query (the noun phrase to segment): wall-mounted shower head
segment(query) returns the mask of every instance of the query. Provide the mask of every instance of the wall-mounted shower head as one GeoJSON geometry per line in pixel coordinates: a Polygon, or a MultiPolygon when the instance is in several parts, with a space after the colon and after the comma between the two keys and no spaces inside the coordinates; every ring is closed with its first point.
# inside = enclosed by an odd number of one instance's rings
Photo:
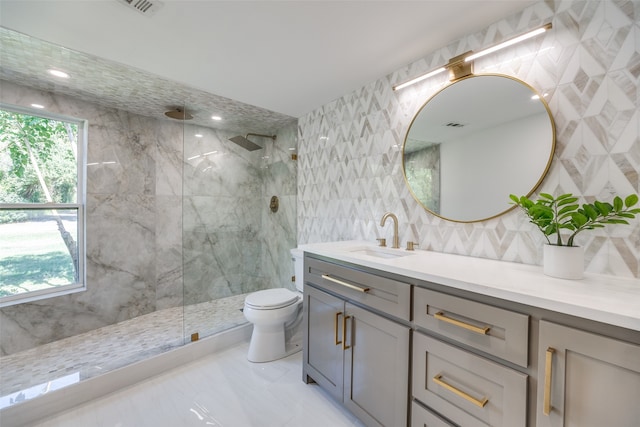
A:
{"type": "Polygon", "coordinates": [[[249,136],[256,136],[265,138],[269,138],[275,140],[277,135],[267,135],[261,134],[249,133],[245,136],[236,136],[228,139],[231,141],[242,147],[249,151],[257,150],[263,148],[248,139],[249,136]]]}

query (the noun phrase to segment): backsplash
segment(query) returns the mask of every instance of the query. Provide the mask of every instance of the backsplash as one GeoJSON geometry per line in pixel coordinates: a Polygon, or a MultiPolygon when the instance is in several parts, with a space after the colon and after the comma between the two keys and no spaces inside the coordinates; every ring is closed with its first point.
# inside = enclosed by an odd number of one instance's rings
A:
{"type": "MultiPolygon", "coordinates": [[[[537,191],[559,194],[570,192],[590,202],[595,198],[605,200],[640,192],[640,90],[640,1],[631,1],[541,1],[514,15],[453,43],[391,74],[334,101],[299,119],[298,219],[298,244],[337,240],[360,239],[374,242],[377,237],[391,237],[391,226],[380,227],[379,222],[385,211],[392,211],[399,217],[401,246],[407,241],[419,241],[420,249],[532,264],[541,264],[543,236],[517,210],[491,220],[473,223],[456,223],[441,219],[427,212],[415,201],[406,187],[402,169],[402,145],[413,116],[429,98],[447,82],[445,77],[435,77],[397,92],[391,86],[445,64],[451,58],[470,50],[479,50],[549,22],[554,26],[545,35],[475,61],[475,74],[498,73],[520,78],[546,97],[556,125],[556,151],[549,171],[537,191]]],[[[640,222],[636,218],[630,226],[622,225],[580,235],[576,242],[585,248],[586,271],[626,277],[640,277],[640,222]]]]}

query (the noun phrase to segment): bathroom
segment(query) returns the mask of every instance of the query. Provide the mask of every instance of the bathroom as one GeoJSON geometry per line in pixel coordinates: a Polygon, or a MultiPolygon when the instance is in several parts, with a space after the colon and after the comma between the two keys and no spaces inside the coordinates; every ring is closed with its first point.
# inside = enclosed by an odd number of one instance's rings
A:
{"type": "MultiPolygon", "coordinates": [[[[465,224],[449,222],[430,215],[412,200],[399,167],[404,133],[415,112],[434,89],[430,83],[414,86],[394,95],[390,85],[426,71],[454,56],[462,48],[453,42],[429,55],[299,118],[298,122],[266,131],[278,134],[270,155],[286,167],[285,175],[254,183],[262,200],[261,221],[274,218],[267,209],[270,197],[278,194],[290,234],[276,232],[277,227],[261,227],[261,232],[274,234],[255,241],[252,226],[238,227],[237,234],[228,237],[236,248],[241,244],[254,251],[278,247],[276,263],[270,255],[261,258],[260,272],[248,272],[257,282],[269,280],[279,283],[291,283],[292,268],[287,250],[297,244],[352,239],[372,241],[379,237],[390,237],[390,227],[379,227],[379,220],[386,210],[398,214],[400,241],[418,241],[420,249],[530,264],[541,264],[536,240],[516,212],[487,221],[465,224]],[[298,161],[291,160],[289,147],[297,147],[298,161]]],[[[554,46],[530,59],[502,63],[487,70],[515,76],[552,95],[549,102],[557,127],[557,152],[542,188],[549,192],[560,190],[604,198],[613,193],[638,193],[638,151],[637,80],[632,59],[613,61],[618,51],[629,51],[628,33],[638,30],[638,2],[604,4],[573,2],[537,2],[517,18],[506,18],[488,27],[487,33],[503,27],[510,36],[552,20],[555,28],[537,46],[554,46]]],[[[188,289],[184,258],[184,213],[182,160],[199,153],[186,153],[189,124],[166,122],[147,123],[148,119],[111,110],[107,113],[90,104],[80,104],[75,99],[73,108],[90,121],[104,119],[125,132],[116,149],[105,143],[95,160],[115,156],[123,163],[143,165],[144,170],[121,167],[116,174],[104,167],[103,176],[111,176],[114,181],[87,182],[87,194],[101,201],[93,213],[98,221],[91,225],[91,210],[87,218],[87,229],[106,239],[115,228],[154,249],[148,253],[136,252],[133,259],[125,253],[92,253],[90,238],[87,242],[89,261],[105,269],[92,278],[111,294],[101,299],[78,296],[82,309],[91,314],[99,308],[106,313],[80,322],[67,319],[73,296],[63,297],[69,303],[50,308],[45,317],[56,319],[56,329],[72,335],[159,309],[184,306],[188,289]],[[152,134],[136,151],[123,144],[131,134],[152,134]],[[133,274],[107,268],[125,262],[135,262],[133,274]],[[138,303],[131,306],[124,301],[133,288],[138,303]]],[[[583,243],[586,248],[587,271],[632,278],[640,276],[638,225],[608,234],[594,234],[583,243]]],[[[234,148],[240,159],[249,159],[256,175],[271,159],[234,148]]],[[[3,97],[14,92],[18,99],[29,91],[25,88],[5,89],[3,81],[3,97]]],[[[221,144],[237,132],[217,132],[213,144],[221,144]]],[[[9,323],[2,318],[2,336],[14,336],[9,323]]],[[[243,293],[260,288],[256,282],[242,281],[247,288],[236,291],[243,293]]],[[[228,296],[229,290],[221,286],[215,296],[228,296]]],[[[469,35],[464,41],[476,47],[476,37],[469,35]]],[[[505,59],[513,59],[513,50],[500,55],[505,59]]],[[[30,319],[38,319],[37,313],[27,313],[30,319]]]]}

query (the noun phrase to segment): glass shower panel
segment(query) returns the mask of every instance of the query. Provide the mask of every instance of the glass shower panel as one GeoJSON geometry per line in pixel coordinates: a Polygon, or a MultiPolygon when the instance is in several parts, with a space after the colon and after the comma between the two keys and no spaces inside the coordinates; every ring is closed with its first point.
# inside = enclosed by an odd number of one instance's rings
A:
{"type": "Polygon", "coordinates": [[[187,341],[205,337],[245,323],[242,309],[245,293],[255,289],[262,289],[265,282],[261,274],[260,204],[261,182],[260,164],[261,156],[259,152],[249,152],[227,141],[233,134],[223,131],[186,124],[184,139],[183,198],[183,261],[185,337],[187,341]]]}

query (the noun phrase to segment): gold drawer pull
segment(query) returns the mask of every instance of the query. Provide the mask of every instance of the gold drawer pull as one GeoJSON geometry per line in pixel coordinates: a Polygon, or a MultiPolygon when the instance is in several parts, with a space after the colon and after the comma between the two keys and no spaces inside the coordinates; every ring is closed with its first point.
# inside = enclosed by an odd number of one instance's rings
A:
{"type": "Polygon", "coordinates": [[[339,330],[338,324],[338,320],[342,312],[337,312],[335,315],[334,329],[335,341],[335,345],[338,345],[342,343],[342,341],[338,339],[338,328],[339,330]]]}
{"type": "Polygon", "coordinates": [[[347,330],[347,320],[353,316],[348,316],[348,315],[343,317],[343,324],[342,333],[343,331],[342,347],[343,351],[350,348],[351,347],[346,344],[347,338],[347,334],[346,336],[347,330]]]}
{"type": "Polygon", "coordinates": [[[556,350],[550,347],[546,350],[545,371],[544,394],[543,413],[548,416],[550,414],[551,406],[551,389],[552,371],[552,367],[553,355],[556,350]]]}
{"type": "Polygon", "coordinates": [[[446,316],[443,312],[438,312],[434,314],[435,318],[442,321],[465,329],[483,335],[487,335],[490,329],[491,328],[487,326],[482,328],[460,321],[451,318],[446,316]]]}
{"type": "Polygon", "coordinates": [[[460,390],[441,380],[441,376],[440,374],[433,377],[433,381],[437,384],[470,402],[479,407],[482,408],[490,401],[486,398],[479,400],[460,390]]]}
{"type": "Polygon", "coordinates": [[[361,287],[342,281],[325,274],[324,273],[321,277],[324,279],[328,280],[335,283],[364,293],[369,292],[370,288],[366,287],[361,287]]]}

